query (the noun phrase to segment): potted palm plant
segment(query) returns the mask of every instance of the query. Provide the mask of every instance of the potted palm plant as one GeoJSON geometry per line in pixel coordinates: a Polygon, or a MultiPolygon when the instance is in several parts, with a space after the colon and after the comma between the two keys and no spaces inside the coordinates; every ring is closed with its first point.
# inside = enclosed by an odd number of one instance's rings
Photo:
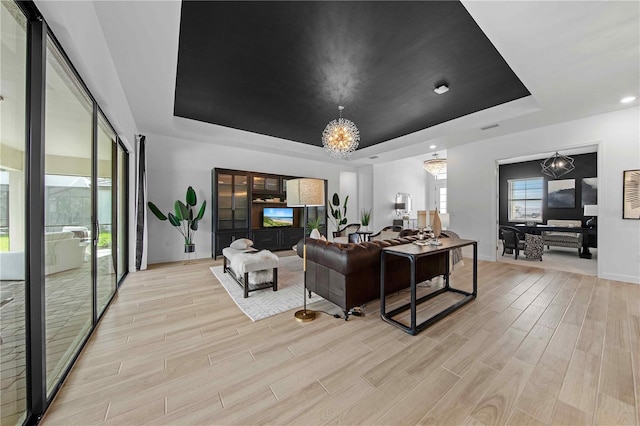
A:
{"type": "Polygon", "coordinates": [[[195,245],[193,242],[194,233],[198,230],[198,224],[204,215],[206,207],[206,199],[202,204],[197,214],[194,214],[194,209],[197,203],[197,197],[193,188],[189,186],[186,192],[185,203],[180,200],[176,200],[174,204],[174,213],[169,212],[166,216],[153,202],[148,202],[149,208],[159,220],[164,221],[168,220],[173,227],[184,237],[184,249],[185,253],[191,253],[195,252],[195,245]]]}
{"type": "Polygon", "coordinates": [[[370,224],[372,209],[366,210],[363,209],[361,212],[361,220],[362,230],[364,231],[368,231],[369,229],[369,224],[370,224]]]}

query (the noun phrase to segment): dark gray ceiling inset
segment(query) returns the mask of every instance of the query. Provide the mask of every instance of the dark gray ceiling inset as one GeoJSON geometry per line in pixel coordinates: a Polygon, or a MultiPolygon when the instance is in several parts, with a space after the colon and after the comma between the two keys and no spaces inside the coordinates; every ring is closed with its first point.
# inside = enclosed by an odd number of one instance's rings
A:
{"type": "Polygon", "coordinates": [[[345,105],[343,116],[353,121],[361,132],[360,148],[373,145],[478,111],[529,95],[528,91],[459,2],[410,1],[372,2],[256,2],[182,1],[174,115],[201,121],[320,146],[322,131],[328,122],[338,116],[338,105],[345,105]],[[434,93],[433,89],[445,82],[451,90],[441,95],[434,93]]]}

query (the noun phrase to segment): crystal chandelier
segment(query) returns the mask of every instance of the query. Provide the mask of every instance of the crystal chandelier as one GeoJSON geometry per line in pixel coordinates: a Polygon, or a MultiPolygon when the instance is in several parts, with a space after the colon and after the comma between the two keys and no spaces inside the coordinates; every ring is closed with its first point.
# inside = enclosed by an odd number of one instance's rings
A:
{"type": "Polygon", "coordinates": [[[541,162],[542,169],[542,173],[552,177],[557,178],[566,174],[574,170],[575,168],[574,163],[574,159],[570,157],[559,154],[557,151],[554,155],[541,162]]]}
{"type": "Polygon", "coordinates": [[[345,159],[355,151],[359,144],[360,137],[358,127],[351,121],[341,117],[344,106],[339,106],[340,116],[339,118],[328,123],[323,132],[322,136],[322,140],[324,148],[332,157],[345,159]]]}
{"type": "Polygon", "coordinates": [[[423,166],[426,171],[435,176],[446,173],[447,167],[446,159],[442,159],[438,158],[438,154],[434,152],[433,157],[435,158],[428,160],[424,161],[423,166]]]}

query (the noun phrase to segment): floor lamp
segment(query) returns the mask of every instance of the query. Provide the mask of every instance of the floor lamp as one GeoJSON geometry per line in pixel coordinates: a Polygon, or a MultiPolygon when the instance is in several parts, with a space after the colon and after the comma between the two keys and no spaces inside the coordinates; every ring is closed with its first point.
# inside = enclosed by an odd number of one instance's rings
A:
{"type": "Polygon", "coordinates": [[[303,207],[304,211],[303,233],[303,251],[304,297],[304,308],[294,313],[296,320],[302,322],[307,322],[315,320],[316,312],[307,309],[306,306],[307,285],[306,268],[307,264],[306,259],[306,240],[307,206],[325,206],[324,181],[319,179],[303,178],[299,179],[292,179],[287,181],[287,207],[303,207]]]}

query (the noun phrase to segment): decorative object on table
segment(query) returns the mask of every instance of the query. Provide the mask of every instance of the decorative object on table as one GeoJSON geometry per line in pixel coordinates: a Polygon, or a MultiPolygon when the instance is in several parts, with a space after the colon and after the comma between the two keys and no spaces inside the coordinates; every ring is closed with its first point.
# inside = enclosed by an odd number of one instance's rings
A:
{"type": "Polygon", "coordinates": [[[418,210],[417,213],[417,227],[419,231],[418,234],[418,242],[424,242],[425,238],[425,230],[427,226],[427,211],[425,210],[418,210]]]}
{"type": "Polygon", "coordinates": [[[623,177],[623,219],[640,219],[640,170],[625,170],[623,177]]]}
{"type": "Polygon", "coordinates": [[[443,230],[448,229],[450,225],[450,217],[449,213],[439,213],[440,218],[442,227],[443,230]]]}
{"type": "Polygon", "coordinates": [[[426,171],[434,176],[446,173],[447,171],[447,164],[446,159],[440,159],[438,154],[434,153],[432,159],[424,161],[423,166],[426,171]]]}
{"type": "Polygon", "coordinates": [[[592,178],[583,178],[581,185],[581,207],[585,207],[587,205],[597,205],[597,184],[598,178],[594,177],[592,178]]]}
{"type": "MultiPolygon", "coordinates": [[[[291,179],[287,181],[287,207],[303,207],[304,215],[304,219],[303,223],[307,224],[307,206],[325,206],[324,181],[319,179],[300,178],[302,179],[291,179]]],[[[294,315],[297,321],[304,322],[308,322],[314,320],[316,315],[315,311],[307,310],[306,301],[306,279],[306,231],[303,235],[303,263],[304,285],[303,289],[304,295],[304,301],[303,310],[296,311],[294,315]]],[[[337,197],[337,203],[339,206],[339,198],[334,193],[334,201],[337,197]]],[[[345,200],[344,212],[346,216],[346,208],[347,197],[345,200]]],[[[345,216],[344,220],[346,224],[346,217],[345,216]]]]}
{"type": "Polygon", "coordinates": [[[318,234],[322,225],[321,222],[321,218],[319,217],[317,218],[308,220],[306,227],[306,232],[307,234],[311,234],[314,230],[318,231],[318,234]]]}
{"type": "Polygon", "coordinates": [[[547,202],[548,208],[575,208],[575,179],[566,179],[562,180],[548,181],[548,189],[547,202]]]}
{"type": "Polygon", "coordinates": [[[341,208],[340,203],[340,198],[338,194],[334,193],[332,197],[332,201],[329,205],[331,213],[331,217],[329,218],[333,223],[336,228],[336,231],[339,231],[340,226],[347,224],[347,205],[349,197],[348,194],[344,200],[344,204],[341,208]]]}
{"type": "Polygon", "coordinates": [[[434,212],[433,219],[431,224],[434,237],[434,240],[429,243],[432,245],[439,245],[443,244],[437,239],[439,238],[442,231],[442,225],[440,217],[438,211],[437,207],[434,212]]]}
{"type": "Polygon", "coordinates": [[[174,204],[174,213],[169,213],[165,216],[155,204],[149,201],[148,206],[157,218],[162,221],[168,220],[173,227],[184,237],[184,253],[195,253],[195,246],[193,239],[195,233],[198,229],[198,225],[205,212],[206,206],[206,199],[202,204],[197,214],[194,214],[194,209],[197,203],[197,198],[195,190],[190,186],[186,190],[185,204],[180,200],[176,200],[174,204]]]}
{"type": "Polygon", "coordinates": [[[542,173],[552,177],[556,179],[574,170],[575,169],[574,160],[573,158],[563,155],[562,155],[557,152],[556,153],[542,162],[541,161],[542,173]]]}
{"type": "Polygon", "coordinates": [[[586,226],[592,228],[596,226],[596,218],[598,215],[598,206],[596,205],[585,205],[584,208],[584,215],[585,217],[590,216],[592,217],[586,221],[586,226]]]}
{"type": "Polygon", "coordinates": [[[330,121],[325,128],[322,134],[322,142],[325,149],[332,157],[336,158],[347,159],[358,147],[360,138],[359,131],[355,124],[351,121],[341,116],[345,106],[339,106],[340,116],[338,119],[330,121]]]}
{"type": "Polygon", "coordinates": [[[364,231],[368,231],[369,229],[369,224],[370,224],[372,209],[366,210],[363,209],[361,212],[361,226],[362,224],[361,230],[364,231]]]}

